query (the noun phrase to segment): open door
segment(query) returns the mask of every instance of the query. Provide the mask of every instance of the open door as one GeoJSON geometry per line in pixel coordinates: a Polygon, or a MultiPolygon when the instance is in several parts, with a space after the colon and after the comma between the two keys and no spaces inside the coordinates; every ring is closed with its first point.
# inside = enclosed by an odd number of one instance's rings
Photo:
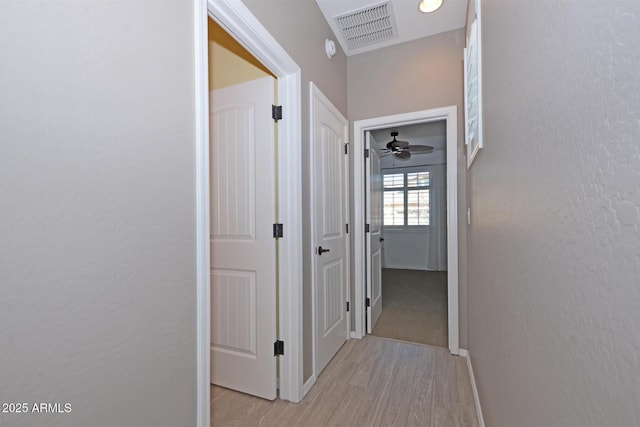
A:
{"type": "Polygon", "coordinates": [[[211,92],[210,134],[211,228],[211,383],[271,400],[277,397],[275,343],[276,337],[276,246],[272,231],[276,211],[274,122],[271,117],[271,108],[274,98],[274,78],[269,76],[211,92]]]}
{"type": "Polygon", "coordinates": [[[311,143],[312,157],[313,235],[314,250],[313,263],[315,290],[314,298],[315,314],[315,372],[318,376],[334,355],[348,339],[349,329],[349,319],[347,313],[347,306],[349,287],[349,259],[347,227],[348,209],[348,158],[346,146],[347,140],[347,121],[322,93],[311,83],[311,143]]]}
{"type": "Polygon", "coordinates": [[[366,194],[371,196],[367,199],[366,214],[366,222],[369,226],[369,231],[366,235],[367,243],[367,291],[366,295],[367,315],[367,333],[371,334],[382,312],[382,253],[383,201],[383,194],[382,177],[379,153],[371,147],[371,133],[366,131],[365,142],[369,155],[366,160],[365,170],[366,174],[366,194]]]}

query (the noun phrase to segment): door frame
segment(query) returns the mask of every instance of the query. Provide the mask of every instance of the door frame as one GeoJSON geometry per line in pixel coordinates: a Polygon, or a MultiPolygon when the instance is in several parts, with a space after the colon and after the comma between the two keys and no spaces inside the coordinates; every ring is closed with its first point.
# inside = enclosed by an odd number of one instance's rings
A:
{"type": "Polygon", "coordinates": [[[459,300],[458,283],[459,279],[458,260],[458,163],[458,138],[457,105],[439,108],[354,121],[354,153],[358,153],[354,158],[354,253],[355,272],[354,277],[355,284],[354,307],[357,307],[355,314],[355,327],[351,337],[362,339],[366,334],[365,325],[366,313],[365,300],[366,278],[365,212],[365,187],[364,177],[365,169],[364,146],[364,135],[366,131],[442,120],[446,120],[447,158],[447,221],[448,225],[447,240],[448,270],[448,337],[450,353],[459,355],[459,300]]]}
{"type": "MultiPolygon", "coordinates": [[[[317,379],[318,373],[316,368],[317,352],[317,302],[316,298],[317,286],[316,274],[317,258],[313,256],[316,250],[316,207],[314,190],[315,186],[315,165],[314,150],[312,146],[309,150],[310,174],[309,178],[310,184],[310,219],[312,224],[310,253],[312,254],[311,271],[312,292],[311,296],[312,302],[312,375],[304,385],[304,395],[308,392],[317,379]]],[[[343,129],[344,143],[349,147],[349,122],[343,115],[314,83],[310,81],[309,86],[310,113],[309,117],[310,131],[310,141],[313,145],[315,133],[314,118],[315,108],[314,101],[317,99],[328,107],[331,112],[343,119],[345,124],[343,129]]],[[[349,202],[350,198],[349,183],[349,152],[343,158],[344,177],[345,175],[344,190],[345,218],[348,224],[350,216],[349,202]]],[[[346,301],[350,303],[350,274],[351,268],[350,251],[351,233],[346,233],[346,301]]],[[[349,341],[351,328],[351,313],[347,311],[346,318],[347,322],[346,331],[346,337],[349,341]]]]}
{"type": "MultiPolygon", "coordinates": [[[[365,240],[364,244],[365,252],[365,298],[367,294],[370,297],[369,312],[365,309],[365,315],[367,324],[376,322],[371,321],[374,317],[373,313],[376,306],[376,301],[373,295],[373,257],[372,246],[374,230],[371,212],[372,201],[371,190],[371,180],[372,156],[375,154],[378,158],[378,162],[380,178],[382,180],[381,158],[379,153],[371,147],[371,134],[366,131],[363,134],[363,142],[365,149],[369,149],[369,154],[364,160],[364,187],[365,197],[364,214],[365,212],[364,222],[369,224],[369,232],[364,233],[365,240]]],[[[378,233],[381,239],[383,235],[383,220],[384,212],[380,212],[381,215],[378,233]]],[[[382,245],[379,239],[378,244],[380,259],[380,270],[382,270],[383,259],[382,258],[382,245]]],[[[382,312],[382,278],[380,274],[380,307],[380,316],[382,312]]],[[[384,203],[384,191],[383,182],[380,181],[382,196],[380,209],[383,209],[384,203]]],[[[363,326],[363,332],[368,333],[367,328],[363,326]]],[[[376,320],[379,320],[379,315],[376,320]]]]}
{"type": "Polygon", "coordinates": [[[286,352],[280,359],[279,393],[281,399],[297,402],[302,398],[302,260],[302,242],[301,137],[301,69],[243,3],[236,0],[198,0],[194,2],[195,72],[195,112],[196,154],[195,163],[196,219],[196,259],[197,281],[196,285],[197,383],[197,426],[204,427],[210,426],[210,308],[209,197],[209,179],[208,26],[207,18],[211,17],[263,64],[274,73],[278,80],[277,91],[278,102],[283,105],[284,118],[278,125],[278,222],[284,224],[284,238],[278,240],[279,299],[278,313],[279,317],[278,338],[286,343],[286,352]]]}

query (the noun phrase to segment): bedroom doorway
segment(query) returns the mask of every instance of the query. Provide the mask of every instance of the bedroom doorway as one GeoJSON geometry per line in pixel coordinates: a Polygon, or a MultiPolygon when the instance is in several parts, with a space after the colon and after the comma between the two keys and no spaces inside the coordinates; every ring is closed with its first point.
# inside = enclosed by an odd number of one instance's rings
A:
{"type": "MultiPolygon", "coordinates": [[[[457,106],[448,107],[357,121],[354,124],[354,150],[364,152],[365,156],[354,161],[354,193],[356,206],[361,205],[360,212],[357,208],[354,215],[355,263],[355,292],[354,305],[363,309],[355,313],[355,330],[352,335],[358,339],[373,331],[378,309],[381,317],[384,298],[382,291],[383,265],[393,265],[393,260],[385,252],[389,252],[389,231],[385,234],[384,224],[381,231],[382,245],[379,262],[374,262],[370,248],[375,248],[376,242],[371,242],[371,230],[375,229],[371,215],[371,202],[382,210],[384,202],[384,176],[381,158],[381,176],[379,180],[370,177],[368,183],[380,182],[378,204],[370,186],[365,186],[367,181],[365,175],[370,172],[367,154],[371,154],[372,146],[371,135],[379,130],[381,140],[378,145],[381,155],[385,154],[398,164],[403,161],[405,170],[394,175],[402,175],[402,193],[414,190],[424,190],[425,185],[409,186],[409,178],[415,184],[426,184],[426,176],[412,167],[417,165],[408,162],[406,154],[397,155],[389,144],[395,137],[390,133],[407,126],[440,122],[444,129],[446,148],[442,154],[446,160],[446,188],[444,193],[446,236],[445,260],[440,259],[446,266],[446,277],[436,269],[435,276],[440,283],[446,280],[446,345],[452,354],[459,354],[458,295],[458,241],[457,188],[457,106]],[[376,279],[379,264],[380,289],[373,289],[376,279]],[[387,135],[382,141],[383,131],[387,135]]],[[[402,209],[398,209],[398,218],[402,216],[403,221],[409,221],[409,199],[402,199],[402,209]]],[[[409,267],[393,269],[414,271],[409,263],[409,258],[405,255],[404,264],[395,265],[409,267]]],[[[412,223],[419,222],[420,212],[413,212],[412,223]]],[[[400,201],[400,182],[397,188],[388,188],[391,192],[395,191],[400,201]]],[[[415,230],[409,230],[404,233],[409,236],[415,234],[415,230]]],[[[408,146],[412,143],[402,143],[398,146],[408,146]]],[[[405,141],[398,134],[395,139],[405,141]]],[[[427,219],[426,212],[422,212],[422,217],[427,219]]],[[[418,251],[412,251],[411,256],[417,255],[418,251]]],[[[416,145],[433,145],[430,143],[421,143],[416,145]]],[[[406,280],[412,274],[404,274],[406,280]]],[[[411,157],[420,158],[411,152],[411,157]]],[[[378,142],[375,134],[373,143],[378,142]]],[[[414,204],[410,210],[416,211],[414,204]]],[[[424,281],[418,277],[417,282],[424,281]]]]}
{"type": "MultiPolygon", "coordinates": [[[[372,280],[380,273],[381,307],[377,316],[372,316],[368,332],[376,336],[403,341],[442,347],[448,347],[447,254],[447,231],[446,120],[442,120],[368,131],[370,151],[369,195],[372,201],[366,205],[372,210],[381,210],[377,214],[371,213],[371,248],[376,249],[376,243],[380,242],[380,271],[372,274],[372,280]],[[379,237],[374,233],[379,229],[379,237]]],[[[372,262],[371,269],[376,269],[377,262],[372,262]]]]}

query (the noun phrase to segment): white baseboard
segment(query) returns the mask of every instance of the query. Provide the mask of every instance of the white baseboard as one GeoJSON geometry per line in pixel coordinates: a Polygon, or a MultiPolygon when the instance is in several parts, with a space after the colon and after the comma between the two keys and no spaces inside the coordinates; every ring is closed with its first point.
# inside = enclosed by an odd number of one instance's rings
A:
{"type": "Polygon", "coordinates": [[[478,393],[471,361],[469,351],[465,349],[459,348],[459,356],[464,357],[466,360],[474,399],[479,427],[485,427],[483,416],[478,393]]]}
{"type": "Polygon", "coordinates": [[[359,335],[356,331],[351,331],[350,334],[350,338],[358,339],[362,339],[363,337],[359,335]]]}
{"type": "Polygon", "coordinates": [[[317,376],[313,375],[303,384],[303,390],[302,397],[304,398],[316,381],[316,377],[317,376]]]}

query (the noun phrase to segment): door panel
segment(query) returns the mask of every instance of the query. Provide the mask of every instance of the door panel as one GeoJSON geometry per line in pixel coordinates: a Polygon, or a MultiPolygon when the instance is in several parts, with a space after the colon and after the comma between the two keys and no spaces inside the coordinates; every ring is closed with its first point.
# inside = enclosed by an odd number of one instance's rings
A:
{"type": "Polygon", "coordinates": [[[346,308],[348,289],[349,261],[346,228],[348,214],[347,186],[348,172],[347,165],[348,158],[345,154],[345,146],[347,135],[347,121],[316,88],[312,85],[312,180],[314,225],[313,240],[314,245],[313,264],[315,290],[314,294],[316,347],[315,372],[319,374],[348,338],[348,319],[346,308]]]}
{"type": "Polygon", "coordinates": [[[256,355],[256,276],[255,272],[248,272],[213,269],[212,280],[212,311],[214,318],[212,332],[212,342],[217,350],[232,354],[247,356],[255,359],[256,355]]]}
{"type": "Polygon", "coordinates": [[[270,110],[274,99],[274,78],[267,77],[221,89],[211,92],[210,104],[212,109],[210,120],[211,212],[211,383],[272,400],[276,398],[276,359],[273,355],[273,344],[276,339],[276,275],[275,242],[272,235],[272,226],[275,216],[275,163],[274,126],[270,110]]]}
{"type": "Polygon", "coordinates": [[[323,337],[327,337],[335,328],[340,327],[344,317],[344,311],[342,305],[344,299],[343,292],[343,285],[344,267],[342,258],[337,261],[323,265],[322,280],[321,287],[323,294],[323,311],[321,316],[323,331],[323,337]]]}
{"type": "Polygon", "coordinates": [[[380,158],[378,152],[370,147],[370,135],[367,131],[365,143],[370,153],[367,164],[367,177],[366,181],[369,188],[367,192],[370,196],[367,201],[367,221],[370,225],[370,233],[367,233],[368,262],[367,281],[367,295],[370,299],[370,305],[367,311],[367,332],[371,334],[379,318],[382,311],[382,244],[383,210],[382,198],[383,200],[382,175],[380,165],[380,158]]]}

